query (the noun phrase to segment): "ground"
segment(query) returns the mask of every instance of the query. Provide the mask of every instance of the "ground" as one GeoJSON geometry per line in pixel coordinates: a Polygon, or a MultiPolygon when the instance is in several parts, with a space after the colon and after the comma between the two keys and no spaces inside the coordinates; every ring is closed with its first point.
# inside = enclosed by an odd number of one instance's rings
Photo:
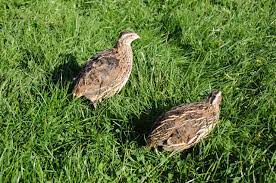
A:
{"type": "Polygon", "coordinates": [[[245,1],[231,0],[161,0],[123,0],[119,1],[107,0],[90,1],[86,0],[50,0],[0,0],[0,43],[1,47],[0,74],[0,182],[167,182],[275,182],[276,148],[275,140],[276,126],[275,122],[276,100],[276,6],[274,0],[245,1]],[[174,155],[169,153],[151,150],[145,147],[145,139],[154,120],[165,111],[178,104],[203,100],[212,89],[222,90],[223,98],[220,123],[208,138],[190,149],[174,155]],[[72,96],[72,82],[81,67],[92,54],[113,46],[119,34],[123,30],[136,31],[142,39],[133,42],[134,64],[131,76],[127,84],[119,94],[100,103],[95,110],[86,98],[77,99],[72,96]]]}

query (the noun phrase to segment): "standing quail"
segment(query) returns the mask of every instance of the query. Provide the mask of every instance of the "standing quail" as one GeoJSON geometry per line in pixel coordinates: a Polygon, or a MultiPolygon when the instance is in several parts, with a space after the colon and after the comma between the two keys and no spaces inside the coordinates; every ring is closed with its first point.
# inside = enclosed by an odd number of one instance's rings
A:
{"type": "Polygon", "coordinates": [[[106,50],[98,53],[88,60],[82,71],[81,71],[76,79],[76,83],[73,90],[73,95],[79,97],[84,96],[88,99],[92,101],[95,108],[98,101],[99,102],[104,98],[110,97],[121,90],[128,80],[132,69],[133,59],[133,55],[131,45],[132,41],[140,38],[136,33],[132,32],[122,32],[115,46],[111,49],[106,50]]]}
{"type": "Polygon", "coordinates": [[[216,124],[219,118],[220,106],[222,95],[220,91],[212,91],[209,95],[206,101],[195,103],[187,104],[183,104],[174,108],[167,112],[162,115],[155,123],[151,133],[148,138],[147,143],[149,147],[160,148],[167,151],[181,151],[189,148],[197,143],[202,139],[206,137],[216,124]]]}

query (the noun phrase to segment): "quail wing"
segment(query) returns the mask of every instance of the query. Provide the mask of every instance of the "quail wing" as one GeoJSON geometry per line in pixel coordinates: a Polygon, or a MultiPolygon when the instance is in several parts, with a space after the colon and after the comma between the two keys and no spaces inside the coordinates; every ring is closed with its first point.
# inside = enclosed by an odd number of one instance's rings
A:
{"type": "Polygon", "coordinates": [[[117,66],[118,66],[119,62],[119,61],[116,57],[116,53],[113,48],[99,53],[93,56],[87,63],[77,78],[76,84],[74,90],[74,94],[78,96],[82,96],[84,95],[91,99],[92,100],[97,100],[97,96],[100,95],[104,95],[104,93],[111,89],[116,83],[116,78],[117,78],[119,74],[117,66]]]}

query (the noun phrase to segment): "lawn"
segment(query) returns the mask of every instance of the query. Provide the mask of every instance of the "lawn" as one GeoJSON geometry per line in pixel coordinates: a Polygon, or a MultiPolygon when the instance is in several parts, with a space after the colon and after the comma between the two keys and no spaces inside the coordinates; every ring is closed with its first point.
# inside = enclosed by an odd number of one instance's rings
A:
{"type": "Polygon", "coordinates": [[[276,182],[276,121],[276,4],[274,0],[241,1],[237,0],[160,0],[70,0],[0,0],[0,170],[0,182],[194,182],[276,182]],[[203,100],[212,89],[220,89],[223,94],[220,122],[208,138],[190,149],[178,154],[151,150],[145,147],[145,139],[153,123],[160,114],[178,104],[203,100]],[[120,93],[111,98],[105,100],[94,109],[89,101],[84,98],[77,99],[72,96],[72,80],[89,57],[94,53],[113,46],[119,34],[123,30],[136,31],[142,39],[133,42],[134,64],[129,81],[120,93]]]}

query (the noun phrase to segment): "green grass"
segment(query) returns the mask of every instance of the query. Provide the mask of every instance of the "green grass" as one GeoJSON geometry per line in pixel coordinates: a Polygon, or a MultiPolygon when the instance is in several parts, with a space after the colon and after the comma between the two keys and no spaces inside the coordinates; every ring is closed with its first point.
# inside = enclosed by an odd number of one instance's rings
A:
{"type": "Polygon", "coordinates": [[[78,0],[74,1],[56,0],[47,1],[23,0],[0,0],[0,8],[0,110],[0,182],[144,182],[184,182],[192,180],[196,182],[276,182],[276,142],[275,138],[276,130],[276,5],[274,0],[249,1],[227,0],[192,0],[144,0],[92,1],[78,0]],[[209,137],[191,149],[172,156],[165,152],[158,152],[145,148],[145,137],[156,117],[173,106],[183,103],[202,100],[213,89],[220,89],[224,94],[220,123],[209,137]],[[120,31],[131,30],[137,32],[142,38],[133,43],[134,57],[134,66],[129,82],[119,94],[102,102],[95,111],[86,99],[75,99],[71,97],[72,79],[90,55],[114,45],[120,31]]]}

